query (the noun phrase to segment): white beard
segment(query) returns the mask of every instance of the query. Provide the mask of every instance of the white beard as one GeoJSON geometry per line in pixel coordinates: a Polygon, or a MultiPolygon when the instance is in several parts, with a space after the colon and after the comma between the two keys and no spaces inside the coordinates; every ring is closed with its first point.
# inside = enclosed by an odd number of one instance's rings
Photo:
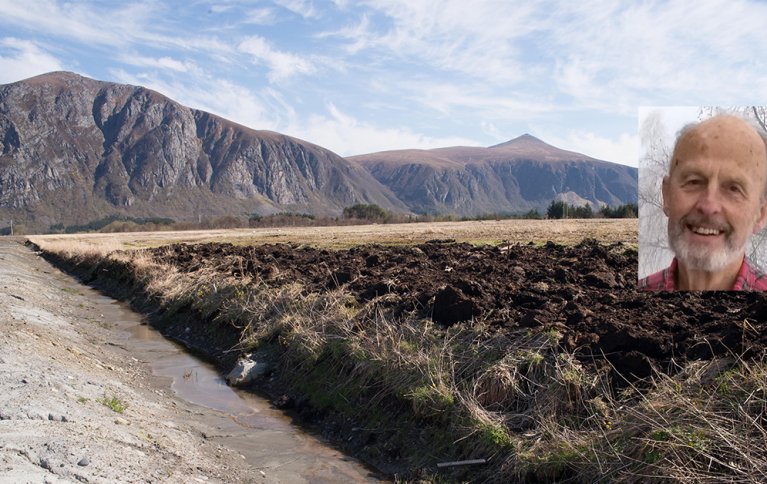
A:
{"type": "Polygon", "coordinates": [[[670,245],[676,256],[684,265],[688,269],[710,272],[718,272],[739,259],[745,253],[745,249],[748,242],[748,237],[740,247],[736,246],[730,234],[725,235],[724,247],[720,249],[710,249],[704,246],[699,246],[689,243],[684,239],[683,234],[687,227],[681,220],[676,226],[669,226],[668,232],[670,245]]]}

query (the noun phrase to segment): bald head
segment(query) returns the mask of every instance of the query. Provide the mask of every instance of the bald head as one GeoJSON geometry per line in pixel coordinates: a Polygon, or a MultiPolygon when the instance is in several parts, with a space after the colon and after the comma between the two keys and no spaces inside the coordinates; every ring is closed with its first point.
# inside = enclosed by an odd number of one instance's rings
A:
{"type": "Polygon", "coordinates": [[[669,176],[684,161],[696,158],[708,158],[731,162],[745,169],[761,182],[763,199],[767,198],[767,135],[753,126],[742,118],[731,115],[717,115],[704,121],[686,126],[680,133],[676,141],[669,168],[669,176]]]}

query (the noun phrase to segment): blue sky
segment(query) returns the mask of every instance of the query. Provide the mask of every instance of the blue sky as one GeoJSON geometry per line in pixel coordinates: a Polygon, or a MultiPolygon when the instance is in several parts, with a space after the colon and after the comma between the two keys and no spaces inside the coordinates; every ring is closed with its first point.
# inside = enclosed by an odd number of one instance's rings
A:
{"type": "Polygon", "coordinates": [[[168,1],[110,2],[38,0],[0,0],[0,83],[9,83],[53,70],[69,70],[97,79],[148,86],[187,106],[209,111],[254,128],[278,131],[324,146],[344,156],[397,148],[431,148],[458,145],[490,146],[528,132],[551,144],[602,159],[636,166],[638,157],[637,110],[639,106],[764,104],[767,94],[767,2],[752,0],[649,1],[623,2],[600,0],[517,2],[502,0],[339,0],[168,1]]]}

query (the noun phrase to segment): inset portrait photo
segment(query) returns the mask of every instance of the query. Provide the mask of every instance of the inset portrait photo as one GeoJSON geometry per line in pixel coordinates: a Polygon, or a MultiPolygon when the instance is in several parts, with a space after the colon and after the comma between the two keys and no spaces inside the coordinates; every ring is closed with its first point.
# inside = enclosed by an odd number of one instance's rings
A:
{"type": "Polygon", "coordinates": [[[767,290],[767,249],[765,225],[767,220],[767,106],[744,106],[740,107],[648,107],[639,109],[640,158],[639,163],[639,220],[638,289],[647,291],[734,290],[756,291],[767,290]]]}

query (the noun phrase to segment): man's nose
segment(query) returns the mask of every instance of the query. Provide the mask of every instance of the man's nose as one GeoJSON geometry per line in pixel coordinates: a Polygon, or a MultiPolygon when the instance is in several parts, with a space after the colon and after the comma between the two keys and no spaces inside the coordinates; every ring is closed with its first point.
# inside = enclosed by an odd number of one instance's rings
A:
{"type": "Polygon", "coordinates": [[[719,189],[714,186],[710,186],[701,193],[697,201],[695,208],[703,214],[708,215],[719,213],[722,209],[721,194],[719,189]]]}

